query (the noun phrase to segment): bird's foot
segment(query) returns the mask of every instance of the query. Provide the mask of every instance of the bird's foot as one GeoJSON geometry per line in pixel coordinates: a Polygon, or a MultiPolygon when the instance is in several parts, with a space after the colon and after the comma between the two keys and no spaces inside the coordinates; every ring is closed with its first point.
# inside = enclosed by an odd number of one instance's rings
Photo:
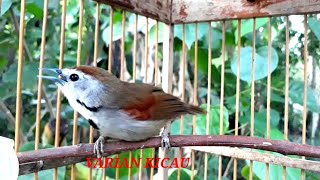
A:
{"type": "Polygon", "coordinates": [[[105,138],[104,136],[100,136],[94,144],[94,154],[96,154],[98,158],[101,158],[101,156],[104,152],[103,148],[104,149],[105,138]]]}
{"type": "Polygon", "coordinates": [[[165,128],[164,127],[160,135],[162,137],[161,142],[161,146],[162,150],[168,150],[172,147],[170,145],[169,134],[168,130],[165,128]]]}

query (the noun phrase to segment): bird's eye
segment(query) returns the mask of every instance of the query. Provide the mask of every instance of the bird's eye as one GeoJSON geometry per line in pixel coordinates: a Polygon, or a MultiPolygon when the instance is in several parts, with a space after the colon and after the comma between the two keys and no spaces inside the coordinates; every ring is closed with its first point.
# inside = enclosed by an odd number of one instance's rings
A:
{"type": "Polygon", "coordinates": [[[79,78],[80,77],[76,74],[71,74],[69,78],[70,78],[71,81],[77,81],[79,78]]]}

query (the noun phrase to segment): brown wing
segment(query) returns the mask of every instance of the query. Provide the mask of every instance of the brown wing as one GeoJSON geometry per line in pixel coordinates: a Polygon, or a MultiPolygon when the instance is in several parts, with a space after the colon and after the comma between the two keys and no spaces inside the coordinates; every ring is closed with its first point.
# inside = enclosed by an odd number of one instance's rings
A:
{"type": "Polygon", "coordinates": [[[187,104],[183,102],[178,98],[170,94],[164,92],[161,88],[146,84],[127,84],[127,85],[130,90],[129,94],[131,94],[126,96],[132,98],[127,98],[128,102],[123,104],[131,104],[128,106],[123,106],[121,107],[124,111],[133,116],[138,120],[171,120],[180,116],[184,114],[193,114],[206,113],[199,107],[187,104]]]}

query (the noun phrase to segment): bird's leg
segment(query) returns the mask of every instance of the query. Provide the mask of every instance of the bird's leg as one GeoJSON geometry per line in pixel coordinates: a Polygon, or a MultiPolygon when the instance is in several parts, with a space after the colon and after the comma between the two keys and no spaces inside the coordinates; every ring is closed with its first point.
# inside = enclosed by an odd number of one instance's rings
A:
{"type": "Polygon", "coordinates": [[[160,134],[161,138],[162,136],[161,143],[162,150],[169,150],[171,148],[169,138],[169,130],[168,132],[167,128],[164,127],[161,132],[160,134]]]}
{"type": "Polygon", "coordinates": [[[104,144],[107,138],[103,136],[99,136],[99,137],[95,143],[94,146],[94,154],[96,154],[99,159],[101,156],[104,152],[104,144]]]}

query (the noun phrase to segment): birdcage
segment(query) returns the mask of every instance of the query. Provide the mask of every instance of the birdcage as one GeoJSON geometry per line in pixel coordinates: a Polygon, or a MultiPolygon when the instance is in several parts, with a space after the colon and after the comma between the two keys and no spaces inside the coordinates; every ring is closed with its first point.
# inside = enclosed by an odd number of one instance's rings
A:
{"type": "MultiPolygon", "coordinates": [[[[15,126],[15,146],[20,166],[19,178],[90,179],[223,179],[319,179],[320,164],[318,160],[320,156],[318,124],[319,118],[319,75],[318,65],[320,33],[320,15],[315,13],[320,12],[320,2],[315,0],[304,1],[294,0],[170,0],[109,0],[87,1],[61,0],[60,4],[46,0],[29,2],[22,0],[20,6],[9,0],[2,0],[2,12],[12,18],[12,23],[5,24],[3,34],[14,35],[13,31],[19,32],[18,61],[0,63],[0,70],[4,66],[0,82],[4,89],[3,94],[16,90],[16,108],[9,107],[12,97],[2,95],[1,111],[15,126]],[[102,163],[106,162],[108,157],[121,159],[125,158],[129,159],[129,165],[136,158],[143,163],[148,158],[190,158],[190,163],[185,167],[169,167],[170,161],[159,167],[151,166],[147,168],[141,163],[136,168],[90,168],[88,159],[95,157],[92,144],[98,133],[76,112],[72,110],[59,91],[41,79],[37,80],[37,75],[42,76],[42,67],[66,67],[84,65],[100,66],[125,81],[151,83],[180,98],[186,102],[199,105],[207,111],[207,115],[183,116],[179,120],[167,125],[171,132],[171,144],[173,148],[169,152],[158,149],[161,140],[157,137],[139,142],[129,142],[119,141],[107,143],[102,163]],[[8,86],[16,82],[9,74],[17,74],[16,86],[8,86]],[[20,15],[20,27],[16,18],[20,15]],[[30,118],[24,114],[33,112],[30,118]]],[[[0,40],[0,45],[8,42],[0,40]]]]}

